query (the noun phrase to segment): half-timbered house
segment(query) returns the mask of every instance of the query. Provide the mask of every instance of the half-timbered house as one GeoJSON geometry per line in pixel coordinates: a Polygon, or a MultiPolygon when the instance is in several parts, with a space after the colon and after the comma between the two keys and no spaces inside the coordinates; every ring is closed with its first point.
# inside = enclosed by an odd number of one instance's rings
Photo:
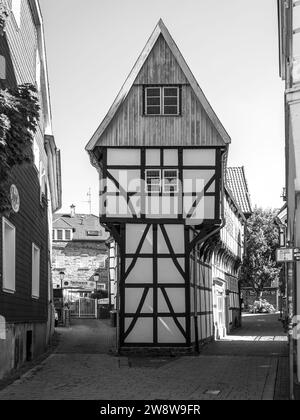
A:
{"type": "Polygon", "coordinates": [[[111,289],[116,288],[116,307],[118,311],[118,348],[123,351],[139,348],[166,349],[189,351],[201,341],[212,338],[214,334],[212,289],[213,285],[211,252],[204,256],[200,251],[205,244],[210,244],[209,251],[215,246],[209,239],[216,238],[225,224],[225,191],[224,184],[227,152],[230,138],[202,91],[163,22],[160,20],[112,106],[86,147],[90,155],[92,163],[100,172],[100,220],[111,233],[116,241],[111,243],[110,258],[111,289]]]}
{"type": "Polygon", "coordinates": [[[40,107],[40,117],[32,148],[35,161],[13,167],[9,177],[12,207],[10,214],[1,217],[0,224],[0,378],[26,361],[36,357],[44,351],[49,341],[54,324],[54,315],[52,301],[51,260],[52,213],[61,207],[61,198],[60,153],[56,146],[52,130],[46,58],[42,18],[38,0],[0,0],[1,5],[9,12],[4,30],[0,33],[0,60],[1,64],[0,81],[0,89],[12,88],[27,83],[37,86],[40,107]]]}

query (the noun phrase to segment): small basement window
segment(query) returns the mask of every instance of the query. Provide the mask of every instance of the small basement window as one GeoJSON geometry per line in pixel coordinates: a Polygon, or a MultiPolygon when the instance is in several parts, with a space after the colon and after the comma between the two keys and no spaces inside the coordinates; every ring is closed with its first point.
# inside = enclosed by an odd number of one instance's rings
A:
{"type": "Polygon", "coordinates": [[[160,87],[145,87],[145,95],[144,99],[145,107],[145,115],[157,115],[174,116],[180,115],[180,90],[178,86],[162,86],[160,87]]]}

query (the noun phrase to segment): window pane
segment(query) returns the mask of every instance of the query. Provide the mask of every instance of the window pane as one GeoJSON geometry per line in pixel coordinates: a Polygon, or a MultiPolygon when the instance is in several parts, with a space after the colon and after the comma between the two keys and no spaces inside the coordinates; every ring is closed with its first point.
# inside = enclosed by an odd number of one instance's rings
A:
{"type": "Polygon", "coordinates": [[[164,173],[164,192],[178,192],[178,174],[177,170],[165,170],[164,173]]]}
{"type": "Polygon", "coordinates": [[[3,246],[3,279],[2,286],[4,290],[15,291],[15,272],[16,250],[16,234],[14,226],[10,224],[3,218],[3,237],[4,241],[2,246],[3,246]]]}
{"type": "Polygon", "coordinates": [[[164,101],[164,105],[172,105],[177,107],[177,97],[165,97],[164,101]]]}
{"type": "Polygon", "coordinates": [[[161,185],[160,171],[158,170],[150,170],[146,172],[147,191],[150,192],[154,192],[152,191],[159,192],[160,192],[160,183],[161,185]]]}
{"type": "Polygon", "coordinates": [[[167,96],[176,96],[177,98],[178,94],[178,89],[177,87],[175,88],[164,88],[164,94],[165,98],[167,96]]]}
{"type": "Polygon", "coordinates": [[[57,240],[62,240],[63,238],[63,231],[61,230],[57,230],[57,240]]]}
{"type": "Polygon", "coordinates": [[[154,97],[152,98],[148,98],[147,101],[147,106],[153,105],[160,106],[160,97],[154,97]]]}
{"type": "Polygon", "coordinates": [[[65,240],[71,240],[71,231],[69,230],[65,230],[65,240]]]}
{"type": "Polygon", "coordinates": [[[147,88],[146,91],[147,97],[153,96],[156,97],[160,97],[160,89],[159,87],[157,88],[147,88]]]}
{"type": "Polygon", "coordinates": [[[167,115],[176,115],[178,114],[178,110],[177,106],[165,106],[164,109],[164,114],[167,115]]]}
{"type": "Polygon", "coordinates": [[[160,107],[154,106],[149,106],[151,107],[147,107],[147,111],[146,111],[148,115],[160,115],[160,107]]]}

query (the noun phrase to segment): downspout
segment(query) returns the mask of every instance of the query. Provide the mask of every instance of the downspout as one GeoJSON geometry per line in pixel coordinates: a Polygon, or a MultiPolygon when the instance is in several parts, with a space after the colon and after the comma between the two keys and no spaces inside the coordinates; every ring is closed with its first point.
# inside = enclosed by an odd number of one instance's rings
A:
{"type": "Polygon", "coordinates": [[[194,324],[195,332],[196,352],[200,354],[200,350],[198,336],[198,325],[197,302],[197,284],[196,280],[197,280],[196,276],[197,256],[197,248],[207,240],[214,235],[221,231],[221,229],[225,227],[226,222],[225,218],[224,205],[224,191],[226,172],[225,174],[226,164],[227,159],[228,147],[222,156],[221,163],[221,172],[222,176],[221,185],[221,192],[220,196],[221,206],[221,223],[218,227],[208,234],[199,240],[199,243],[197,240],[198,235],[193,238],[192,244],[195,243],[194,250],[194,307],[194,324]]]}

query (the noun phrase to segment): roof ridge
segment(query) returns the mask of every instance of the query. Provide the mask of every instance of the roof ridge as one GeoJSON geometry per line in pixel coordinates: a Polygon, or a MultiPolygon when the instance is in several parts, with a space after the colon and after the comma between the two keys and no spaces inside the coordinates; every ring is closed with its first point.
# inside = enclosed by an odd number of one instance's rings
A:
{"type": "Polygon", "coordinates": [[[212,122],[225,144],[231,143],[230,137],[213,109],[194,76],[175,42],[169,32],[162,19],[159,20],[146,44],[131,70],[109,110],[86,146],[86,151],[91,152],[94,148],[116,114],[119,108],[126,98],[135,81],[147,59],[154,47],[160,35],[162,35],[180,67],[205,111],[208,117],[212,122]]]}

